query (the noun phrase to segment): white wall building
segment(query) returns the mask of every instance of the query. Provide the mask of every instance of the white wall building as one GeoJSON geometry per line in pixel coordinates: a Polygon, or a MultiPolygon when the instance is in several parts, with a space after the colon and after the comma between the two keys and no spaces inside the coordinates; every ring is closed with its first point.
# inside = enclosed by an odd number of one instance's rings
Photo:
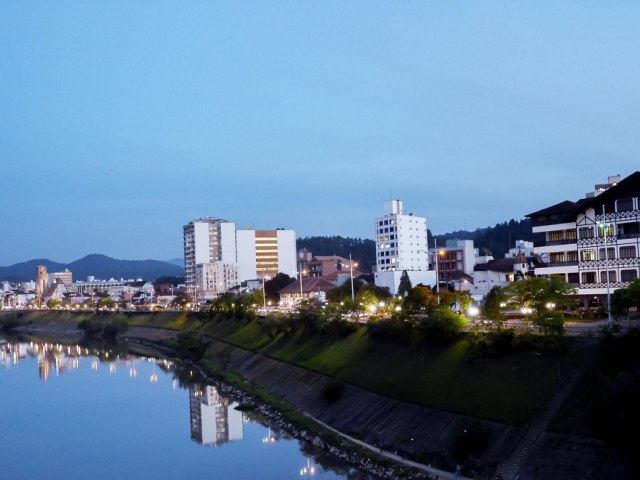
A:
{"type": "Polygon", "coordinates": [[[212,218],[202,218],[191,222],[183,226],[183,244],[184,248],[185,280],[188,289],[193,289],[196,281],[196,265],[216,262],[231,263],[236,263],[236,229],[235,224],[222,219],[212,218]]]}
{"type": "Polygon", "coordinates": [[[197,288],[198,294],[217,295],[245,281],[258,278],[275,276],[279,272],[294,276],[296,268],[296,235],[294,230],[236,230],[235,223],[215,218],[203,218],[189,223],[183,227],[185,279],[188,291],[193,292],[197,288]]]}
{"type": "Polygon", "coordinates": [[[376,235],[376,258],[375,281],[376,286],[388,287],[392,294],[396,294],[402,272],[407,271],[412,284],[434,285],[436,280],[434,271],[429,270],[428,261],[427,231],[426,218],[404,213],[402,201],[398,200],[392,200],[384,203],[384,215],[375,219],[374,223],[376,235]]]}

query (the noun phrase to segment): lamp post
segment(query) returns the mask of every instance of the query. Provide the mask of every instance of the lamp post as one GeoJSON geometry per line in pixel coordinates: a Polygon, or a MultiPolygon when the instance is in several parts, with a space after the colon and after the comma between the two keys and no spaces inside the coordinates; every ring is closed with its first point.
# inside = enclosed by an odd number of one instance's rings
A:
{"type": "Polygon", "coordinates": [[[356,301],[355,300],[354,288],[353,273],[353,265],[352,258],[351,254],[349,254],[350,268],[350,274],[351,290],[352,302],[356,301]]]}
{"type": "Polygon", "coordinates": [[[436,280],[436,284],[437,302],[439,306],[440,300],[439,276],[439,257],[437,247],[437,241],[435,237],[434,238],[434,250],[435,250],[434,254],[435,262],[436,280]]]}
{"type": "Polygon", "coordinates": [[[605,222],[605,206],[603,203],[602,208],[602,221],[599,225],[603,227],[604,240],[605,262],[605,271],[607,294],[607,301],[608,323],[610,327],[612,323],[611,304],[609,273],[608,247],[607,236],[608,226],[605,222]]]}

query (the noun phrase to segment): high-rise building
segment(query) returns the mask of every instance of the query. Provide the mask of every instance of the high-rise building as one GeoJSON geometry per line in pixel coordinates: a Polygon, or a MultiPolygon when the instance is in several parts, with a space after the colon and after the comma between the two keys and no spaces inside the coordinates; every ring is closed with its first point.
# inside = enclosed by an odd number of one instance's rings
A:
{"type": "Polygon", "coordinates": [[[212,218],[203,218],[187,223],[183,228],[184,253],[185,282],[188,289],[194,289],[196,285],[196,266],[200,264],[207,264],[219,262],[228,264],[236,263],[236,253],[235,224],[222,219],[212,218]]]}
{"type": "Polygon", "coordinates": [[[191,222],[183,226],[185,282],[189,291],[198,296],[215,296],[242,282],[258,278],[272,277],[281,272],[290,275],[296,275],[296,238],[294,230],[237,230],[234,223],[215,218],[203,218],[191,222]]]}
{"type": "Polygon", "coordinates": [[[397,292],[400,276],[406,270],[413,285],[420,283],[427,285],[435,284],[435,273],[429,270],[428,259],[427,231],[426,218],[404,213],[403,204],[401,200],[392,200],[384,203],[384,215],[375,219],[374,223],[376,236],[376,259],[375,284],[379,286],[388,287],[393,295],[397,292]]]}
{"type": "Polygon", "coordinates": [[[37,266],[36,289],[36,298],[40,303],[43,299],[44,294],[48,288],[48,284],[47,267],[43,265],[37,266]]]}

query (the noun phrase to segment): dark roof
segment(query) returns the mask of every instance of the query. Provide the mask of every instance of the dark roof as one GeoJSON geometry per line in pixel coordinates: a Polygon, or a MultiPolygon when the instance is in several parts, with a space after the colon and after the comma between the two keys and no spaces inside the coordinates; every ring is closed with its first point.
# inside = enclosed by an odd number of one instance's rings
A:
{"type": "Polygon", "coordinates": [[[444,280],[453,282],[460,281],[466,281],[473,284],[473,277],[460,270],[456,270],[449,272],[442,272],[438,275],[440,275],[440,281],[444,280]]]}
{"type": "Polygon", "coordinates": [[[576,206],[576,202],[567,200],[535,212],[530,213],[525,216],[530,217],[545,215],[556,214],[568,213],[573,211],[576,206]]]}
{"type": "MultiPolygon", "coordinates": [[[[302,289],[303,293],[320,292],[325,292],[336,288],[336,285],[322,277],[308,277],[302,279],[302,289]]],[[[279,294],[283,294],[300,292],[300,280],[293,280],[290,284],[279,290],[279,294]]]]}
{"type": "MultiPolygon", "coordinates": [[[[514,265],[516,262],[516,258],[512,257],[507,258],[503,258],[491,260],[489,262],[477,264],[474,268],[474,271],[496,271],[505,273],[509,273],[514,271],[514,265]]],[[[536,255],[530,257],[526,257],[527,265],[532,263],[537,266],[542,264],[540,257],[536,255]]]]}
{"type": "MultiPolygon", "coordinates": [[[[581,211],[591,207],[600,207],[605,204],[610,203],[618,199],[638,196],[640,193],[640,171],[637,171],[626,177],[595,197],[585,199],[580,207],[581,211]]],[[[608,209],[606,211],[614,211],[608,209]]]]}

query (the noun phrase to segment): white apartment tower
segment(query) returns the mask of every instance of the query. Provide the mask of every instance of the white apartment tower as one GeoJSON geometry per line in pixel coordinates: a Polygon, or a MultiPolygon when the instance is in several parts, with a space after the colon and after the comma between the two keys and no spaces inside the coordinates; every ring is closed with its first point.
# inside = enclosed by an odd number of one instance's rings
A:
{"type": "Polygon", "coordinates": [[[196,286],[197,265],[214,263],[231,264],[236,263],[236,251],[235,224],[222,219],[212,218],[202,218],[188,223],[183,226],[185,282],[189,290],[196,286]]]}
{"type": "Polygon", "coordinates": [[[384,203],[384,215],[375,219],[374,223],[376,235],[376,260],[375,283],[379,286],[388,287],[393,295],[397,292],[400,277],[403,271],[407,271],[413,285],[420,283],[427,285],[435,284],[435,273],[429,270],[428,261],[427,229],[426,218],[404,213],[403,204],[401,200],[392,200],[384,203]]]}
{"type": "Polygon", "coordinates": [[[296,264],[296,238],[294,230],[236,230],[235,223],[216,218],[202,218],[191,222],[183,226],[185,282],[189,292],[199,297],[212,298],[247,280],[274,276],[280,272],[295,276],[296,264]]]}

